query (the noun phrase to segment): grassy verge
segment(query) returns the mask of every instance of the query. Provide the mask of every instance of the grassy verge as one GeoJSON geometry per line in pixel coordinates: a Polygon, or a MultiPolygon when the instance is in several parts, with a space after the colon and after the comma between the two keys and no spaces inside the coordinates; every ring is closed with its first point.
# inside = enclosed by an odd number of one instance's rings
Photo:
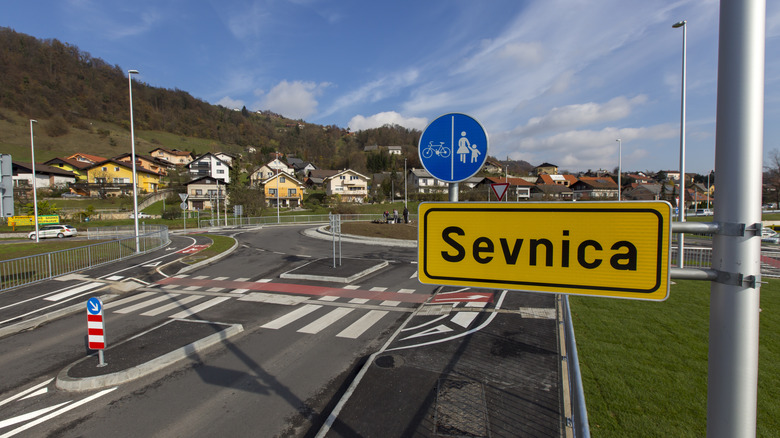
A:
{"type": "Polygon", "coordinates": [[[344,222],[341,226],[341,230],[343,234],[349,234],[372,237],[411,240],[417,240],[418,236],[417,228],[416,224],[380,224],[369,222],[344,222]]]}
{"type": "Polygon", "coordinates": [[[214,257],[232,248],[235,243],[235,238],[214,234],[202,234],[212,240],[212,244],[207,248],[182,260],[190,265],[206,259],[214,257]]]}
{"type": "Polygon", "coordinates": [[[0,260],[6,260],[40,254],[49,253],[62,250],[86,246],[104,242],[101,240],[77,240],[55,239],[44,239],[39,243],[32,242],[12,243],[5,243],[0,246],[0,260]]]}
{"type": "MultiPolygon", "coordinates": [[[[591,430],[593,437],[657,436],[698,437],[706,435],[707,365],[708,357],[709,295],[710,282],[678,281],[672,288],[669,299],[662,303],[586,297],[571,297],[571,305],[591,430]]],[[[780,280],[769,280],[761,289],[760,343],[758,403],[758,437],[780,437],[780,405],[775,401],[780,382],[780,280]]]]}

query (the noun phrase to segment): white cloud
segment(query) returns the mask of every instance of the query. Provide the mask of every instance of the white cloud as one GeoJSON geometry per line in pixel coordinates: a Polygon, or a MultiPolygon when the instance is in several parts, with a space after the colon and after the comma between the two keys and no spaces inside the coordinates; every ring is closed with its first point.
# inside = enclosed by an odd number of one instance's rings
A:
{"type": "Polygon", "coordinates": [[[400,114],[394,111],[378,113],[368,117],[360,115],[355,116],[349,121],[348,126],[351,130],[356,131],[380,127],[387,124],[394,125],[399,125],[411,129],[423,130],[427,125],[428,121],[424,118],[412,117],[404,117],[400,114]]]}
{"type": "Polygon", "coordinates": [[[330,84],[324,83],[318,85],[313,82],[296,81],[290,82],[284,80],[271,89],[258,104],[259,109],[266,109],[283,115],[293,119],[304,119],[316,113],[318,104],[316,97],[320,95],[323,88],[330,84]]]}
{"type": "Polygon", "coordinates": [[[591,124],[617,120],[627,117],[631,112],[632,108],[647,102],[647,96],[639,95],[630,99],[620,96],[612,99],[604,104],[600,104],[592,102],[553,108],[549,113],[543,116],[531,118],[526,125],[516,130],[516,134],[527,136],[560,129],[568,129],[591,124]]]}
{"type": "Polygon", "coordinates": [[[411,69],[382,77],[365,84],[357,89],[337,99],[331,107],[320,116],[326,117],[345,108],[355,105],[370,102],[376,102],[396,93],[400,89],[408,86],[414,83],[419,77],[419,70],[412,68],[411,69]]]}
{"type": "Polygon", "coordinates": [[[228,96],[224,97],[215,103],[218,105],[220,105],[226,108],[233,109],[241,109],[245,104],[243,100],[237,99],[233,99],[228,96]]]}

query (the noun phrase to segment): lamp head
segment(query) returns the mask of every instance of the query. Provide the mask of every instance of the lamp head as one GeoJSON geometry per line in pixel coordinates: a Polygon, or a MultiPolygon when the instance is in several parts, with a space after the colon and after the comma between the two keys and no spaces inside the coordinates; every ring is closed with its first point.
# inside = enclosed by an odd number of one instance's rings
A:
{"type": "Polygon", "coordinates": [[[684,21],[680,21],[674,24],[673,23],[673,28],[679,28],[685,26],[687,22],[686,20],[682,20],[684,21]]]}
{"type": "Polygon", "coordinates": [[[137,70],[128,70],[128,74],[139,74],[139,71],[137,70]]]}
{"type": "Polygon", "coordinates": [[[30,122],[33,123],[37,123],[37,120],[31,119],[30,118],[30,122]]]}

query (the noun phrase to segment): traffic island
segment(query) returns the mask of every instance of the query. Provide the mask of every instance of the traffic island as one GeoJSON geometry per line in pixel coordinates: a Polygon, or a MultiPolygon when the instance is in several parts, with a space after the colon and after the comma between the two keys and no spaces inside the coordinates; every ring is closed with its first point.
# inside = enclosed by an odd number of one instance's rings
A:
{"type": "Polygon", "coordinates": [[[181,319],[173,319],[104,350],[105,366],[100,367],[97,353],[92,354],[72,364],[60,372],[55,385],[60,389],[68,391],[85,391],[99,389],[117,385],[139,378],[160,370],[178,361],[221,342],[243,331],[241,324],[229,324],[181,319]]]}
{"type": "Polygon", "coordinates": [[[343,283],[351,283],[367,275],[377,271],[389,265],[387,261],[383,260],[361,259],[342,259],[340,266],[338,259],[334,265],[333,258],[323,258],[311,262],[287,272],[280,274],[281,278],[289,279],[306,280],[323,281],[343,283]]]}

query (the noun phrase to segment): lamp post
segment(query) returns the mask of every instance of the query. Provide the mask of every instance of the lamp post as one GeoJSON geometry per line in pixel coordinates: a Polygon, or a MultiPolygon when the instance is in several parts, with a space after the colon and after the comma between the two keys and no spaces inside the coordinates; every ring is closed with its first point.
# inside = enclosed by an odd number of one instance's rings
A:
{"type": "Polygon", "coordinates": [[[407,160],[408,159],[404,158],[404,205],[406,208],[408,200],[407,195],[407,160]]]}
{"type": "Polygon", "coordinates": [[[621,181],[622,173],[622,140],[620,139],[615,140],[619,143],[619,155],[618,178],[618,201],[621,201],[622,185],[622,179],[621,181]]]}
{"type": "Polygon", "coordinates": [[[33,136],[33,123],[37,123],[37,120],[30,119],[30,127],[31,149],[32,178],[33,188],[34,219],[35,227],[35,239],[37,244],[39,241],[39,226],[38,217],[37,194],[37,179],[35,169],[34,141],[33,136]]]}
{"type": "Polygon", "coordinates": [[[137,188],[136,156],[135,151],[134,128],[132,98],[132,75],[140,73],[136,70],[128,70],[129,97],[130,107],[131,148],[132,171],[133,205],[134,231],[136,246],[136,252],[140,254],[140,243],[139,234],[138,215],[137,188]]]}
{"type": "MultiPolygon", "coordinates": [[[[687,21],[683,20],[674,24],[672,28],[683,28],[682,61],[682,75],[681,98],[681,113],[680,136],[680,185],[678,209],[678,214],[679,222],[685,222],[685,123],[686,101],[686,84],[687,62],[687,21]]],[[[678,233],[679,268],[684,268],[684,233],[678,233]]]]}

